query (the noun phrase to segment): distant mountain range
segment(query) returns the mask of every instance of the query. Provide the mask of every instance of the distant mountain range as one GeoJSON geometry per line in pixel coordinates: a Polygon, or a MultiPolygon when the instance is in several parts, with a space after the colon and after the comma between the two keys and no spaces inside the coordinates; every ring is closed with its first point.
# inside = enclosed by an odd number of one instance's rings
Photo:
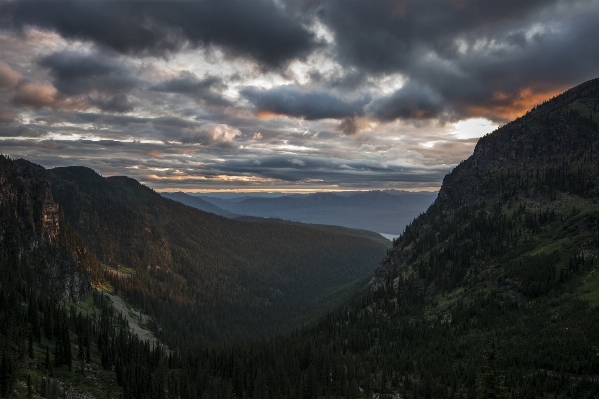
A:
{"type": "Polygon", "coordinates": [[[399,234],[418,215],[423,212],[433,203],[438,194],[427,192],[409,192],[389,190],[345,193],[318,193],[306,195],[288,195],[277,197],[255,197],[250,195],[241,197],[219,198],[215,196],[195,196],[182,193],[163,193],[162,195],[205,211],[229,217],[241,215],[270,218],[275,218],[314,224],[333,225],[368,230],[380,233],[399,234]]]}
{"type": "Polygon", "coordinates": [[[189,195],[182,192],[175,192],[173,193],[162,193],[161,195],[164,197],[181,203],[203,211],[230,218],[236,217],[241,215],[230,212],[211,203],[201,198],[194,196],[189,195]]]}

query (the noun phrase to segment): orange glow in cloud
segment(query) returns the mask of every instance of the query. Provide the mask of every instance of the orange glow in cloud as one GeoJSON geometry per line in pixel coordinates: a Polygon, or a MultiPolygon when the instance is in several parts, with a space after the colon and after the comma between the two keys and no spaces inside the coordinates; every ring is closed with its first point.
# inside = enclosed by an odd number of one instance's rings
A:
{"type": "Polygon", "coordinates": [[[161,153],[157,151],[153,150],[145,153],[145,155],[149,156],[153,158],[161,158],[163,157],[162,153],[161,153]]]}
{"type": "Polygon", "coordinates": [[[258,118],[263,119],[268,119],[279,116],[279,114],[269,111],[259,111],[257,114],[258,118]]]}
{"type": "Polygon", "coordinates": [[[10,110],[6,110],[0,109],[0,122],[12,122],[15,118],[16,115],[14,111],[10,110]]]}
{"type": "Polygon", "coordinates": [[[26,82],[28,83],[21,84],[18,88],[18,92],[15,98],[20,102],[29,105],[35,108],[40,108],[44,106],[52,106],[56,100],[57,90],[50,84],[45,83],[43,84],[37,84],[26,82]]]}
{"type": "Polygon", "coordinates": [[[427,110],[417,109],[415,109],[411,111],[410,114],[412,117],[420,119],[426,117],[430,112],[427,110]]]}
{"type": "Polygon", "coordinates": [[[15,87],[21,78],[21,74],[12,69],[9,65],[2,61],[0,61],[0,88],[6,88],[11,89],[15,87]]]}
{"type": "Polygon", "coordinates": [[[408,6],[409,6],[409,1],[407,0],[400,0],[394,7],[392,11],[391,16],[392,19],[399,18],[405,18],[408,6]]]}
{"type": "Polygon", "coordinates": [[[77,110],[84,110],[90,107],[83,98],[71,98],[67,99],[63,98],[54,86],[48,82],[39,83],[21,80],[15,88],[14,101],[19,104],[29,106],[35,109],[40,109],[44,107],[49,107],[54,109],[77,110]]]}
{"type": "Polygon", "coordinates": [[[457,10],[462,10],[466,9],[467,5],[467,2],[464,0],[454,0],[451,4],[454,9],[457,10]]]}
{"type": "Polygon", "coordinates": [[[35,109],[40,109],[44,107],[48,107],[56,109],[65,109],[69,110],[78,109],[82,110],[90,107],[83,98],[71,99],[64,98],[52,84],[48,82],[34,82],[23,78],[21,74],[10,67],[7,63],[0,61],[0,89],[7,89],[13,93],[13,102],[31,107],[35,109]]]}
{"type": "Polygon", "coordinates": [[[515,119],[523,115],[535,106],[563,92],[564,88],[553,89],[549,90],[536,90],[530,87],[520,89],[517,93],[495,92],[492,98],[485,102],[475,105],[465,105],[464,107],[468,115],[472,117],[483,117],[496,120],[498,119],[509,120],[515,119]]]}
{"type": "Polygon", "coordinates": [[[155,174],[145,175],[146,179],[154,181],[180,181],[199,180],[208,181],[231,182],[253,183],[268,184],[273,184],[279,182],[279,179],[265,178],[258,176],[251,175],[251,176],[218,175],[211,176],[197,175],[182,175],[172,176],[174,175],[160,176],[155,174]]]}

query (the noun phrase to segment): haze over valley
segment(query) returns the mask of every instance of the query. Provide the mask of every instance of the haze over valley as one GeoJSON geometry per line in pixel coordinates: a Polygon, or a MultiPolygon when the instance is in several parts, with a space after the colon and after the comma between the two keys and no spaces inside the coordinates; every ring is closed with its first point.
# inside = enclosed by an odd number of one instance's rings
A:
{"type": "Polygon", "coordinates": [[[392,191],[380,191],[329,193],[282,195],[275,197],[261,197],[250,194],[243,194],[227,199],[220,198],[216,196],[187,195],[183,193],[162,193],[162,195],[199,209],[229,217],[239,217],[239,215],[282,219],[306,223],[334,225],[367,230],[392,235],[399,236],[406,226],[419,214],[425,211],[433,202],[437,193],[424,192],[414,193],[391,190],[392,191]]]}

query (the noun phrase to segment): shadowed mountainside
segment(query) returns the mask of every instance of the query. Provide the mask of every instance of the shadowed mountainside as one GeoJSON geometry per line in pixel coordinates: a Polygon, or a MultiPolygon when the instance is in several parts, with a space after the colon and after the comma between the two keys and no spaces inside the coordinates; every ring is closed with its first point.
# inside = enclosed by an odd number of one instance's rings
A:
{"type": "Polygon", "coordinates": [[[104,178],[86,167],[62,167],[49,170],[19,159],[19,169],[35,176],[46,184],[68,223],[83,241],[87,250],[102,263],[103,277],[113,288],[154,318],[158,337],[173,346],[199,337],[211,341],[259,337],[294,328],[330,306],[354,290],[353,285],[370,274],[387,248],[385,241],[279,223],[253,223],[233,220],[201,211],[163,197],[132,179],[125,177],[104,178]]]}

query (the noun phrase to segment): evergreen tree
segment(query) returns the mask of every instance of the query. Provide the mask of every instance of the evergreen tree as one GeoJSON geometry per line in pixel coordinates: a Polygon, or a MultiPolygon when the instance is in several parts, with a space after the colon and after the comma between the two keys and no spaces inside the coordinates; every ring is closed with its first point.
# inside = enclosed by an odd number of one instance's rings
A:
{"type": "Polygon", "coordinates": [[[478,399],[502,399],[507,397],[507,389],[503,384],[504,377],[500,373],[498,366],[499,358],[497,348],[497,339],[494,333],[492,333],[489,338],[487,347],[484,356],[484,361],[485,363],[482,368],[482,372],[480,376],[479,385],[477,395],[478,399]]]}

